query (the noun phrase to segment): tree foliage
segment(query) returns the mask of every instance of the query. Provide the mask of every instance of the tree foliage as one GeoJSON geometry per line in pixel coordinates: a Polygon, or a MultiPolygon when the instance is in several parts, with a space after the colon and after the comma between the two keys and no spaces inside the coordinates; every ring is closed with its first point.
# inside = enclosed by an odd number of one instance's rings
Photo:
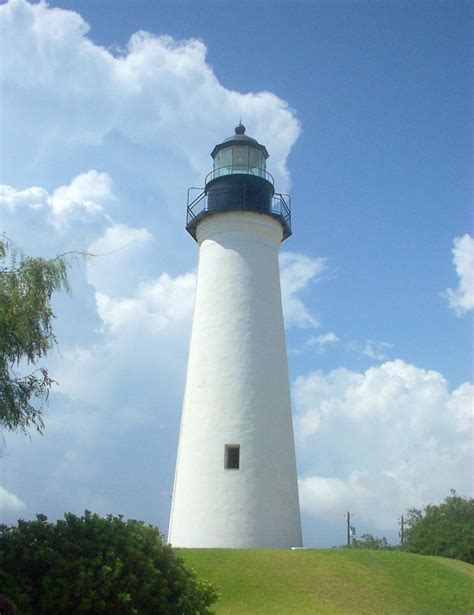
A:
{"type": "Polygon", "coordinates": [[[388,543],[387,539],[384,537],[381,538],[375,537],[371,534],[363,534],[359,539],[354,537],[351,541],[349,548],[366,549],[394,549],[394,547],[388,543]]]}
{"type": "Polygon", "coordinates": [[[49,395],[50,388],[53,382],[46,368],[37,366],[37,362],[46,355],[53,345],[55,341],[52,325],[54,314],[51,307],[51,298],[54,291],[68,288],[67,274],[68,262],[64,255],[51,260],[27,257],[13,246],[9,240],[0,237],[0,427],[12,430],[20,429],[25,432],[28,427],[35,426],[40,432],[43,427],[41,410],[49,395]]]}
{"type": "Polygon", "coordinates": [[[45,515],[37,515],[37,521],[19,521],[17,526],[0,526],[0,586],[17,604],[23,615],[110,614],[122,615],[159,613],[163,615],[188,615],[209,613],[209,607],[218,597],[208,582],[198,580],[193,570],[187,569],[171,547],[164,543],[161,533],[154,527],[135,520],[128,520],[110,515],[105,518],[86,511],[83,517],[68,514],[54,524],[48,522],[45,515]]]}
{"type": "Polygon", "coordinates": [[[409,551],[421,554],[443,556],[468,562],[474,565],[474,499],[459,497],[453,489],[450,496],[446,497],[440,505],[431,504],[425,507],[423,511],[416,509],[409,510],[405,535],[404,548],[409,551]]]}

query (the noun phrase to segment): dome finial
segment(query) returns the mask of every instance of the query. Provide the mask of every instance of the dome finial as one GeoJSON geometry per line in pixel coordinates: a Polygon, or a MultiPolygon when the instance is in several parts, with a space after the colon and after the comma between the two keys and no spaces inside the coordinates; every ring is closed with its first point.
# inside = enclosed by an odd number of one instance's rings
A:
{"type": "Polygon", "coordinates": [[[239,125],[236,127],[235,128],[235,133],[238,135],[242,135],[244,134],[246,129],[244,125],[242,123],[240,117],[239,121],[239,125]]]}

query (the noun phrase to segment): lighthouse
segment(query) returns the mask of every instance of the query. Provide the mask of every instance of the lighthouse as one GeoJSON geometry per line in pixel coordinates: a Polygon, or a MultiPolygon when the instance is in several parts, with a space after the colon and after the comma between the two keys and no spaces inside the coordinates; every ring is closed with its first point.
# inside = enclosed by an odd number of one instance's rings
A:
{"type": "Polygon", "coordinates": [[[241,122],[233,135],[213,148],[213,169],[205,179],[205,188],[194,197],[193,188],[188,193],[187,230],[199,246],[199,265],[169,531],[169,542],[175,547],[284,548],[302,545],[294,444],[278,258],[280,243],[291,235],[290,197],[275,192],[273,177],[266,171],[267,149],[247,134],[241,122]]]}

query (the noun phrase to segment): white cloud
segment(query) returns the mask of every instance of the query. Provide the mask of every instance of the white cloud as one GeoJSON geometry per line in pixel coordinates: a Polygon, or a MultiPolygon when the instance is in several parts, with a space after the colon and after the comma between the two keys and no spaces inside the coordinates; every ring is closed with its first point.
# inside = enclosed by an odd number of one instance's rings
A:
{"type": "MultiPolygon", "coordinates": [[[[145,260],[151,259],[148,251],[155,243],[148,229],[116,224],[111,226],[95,241],[88,247],[88,252],[97,255],[90,258],[86,267],[87,280],[93,287],[97,314],[102,324],[99,341],[87,346],[78,345],[63,352],[61,359],[55,367],[55,376],[60,384],[60,391],[69,395],[76,400],[83,400],[92,403],[110,403],[124,382],[118,383],[123,377],[124,366],[134,366],[127,374],[128,384],[133,390],[134,379],[141,380],[143,374],[155,374],[154,379],[158,382],[158,371],[169,382],[180,380],[185,364],[185,355],[192,314],[196,276],[194,271],[172,277],[167,271],[144,281],[145,260]],[[176,373],[170,378],[170,372],[174,369],[176,373]]],[[[151,378],[147,384],[150,393],[156,394],[151,378]]]]}
{"type": "Polygon", "coordinates": [[[461,316],[474,308],[474,239],[468,233],[463,236],[455,238],[453,242],[454,246],[452,250],[453,258],[453,262],[459,280],[457,290],[448,289],[442,294],[448,301],[451,308],[457,316],[461,316]]]}
{"type": "Polygon", "coordinates": [[[29,208],[35,210],[47,208],[48,214],[48,220],[54,227],[61,228],[69,226],[74,219],[104,213],[104,204],[114,199],[111,180],[107,173],[100,173],[94,169],[73,178],[70,184],[58,187],[51,195],[43,188],[35,186],[20,190],[8,185],[0,185],[0,202],[10,213],[14,213],[19,208],[29,208]]]}
{"type": "MultiPolygon", "coordinates": [[[[202,42],[194,39],[177,42],[168,36],[158,37],[143,31],[135,33],[122,53],[115,55],[87,39],[88,25],[76,12],[49,7],[46,3],[29,4],[23,0],[14,0],[0,7],[3,41],[1,77],[10,86],[17,86],[25,93],[31,91],[32,118],[25,117],[21,120],[30,124],[22,129],[28,135],[32,159],[36,160],[53,143],[98,145],[109,135],[118,134],[135,144],[147,145],[159,143],[165,150],[188,162],[201,177],[207,172],[209,164],[202,144],[218,142],[231,131],[239,115],[248,119],[248,133],[257,136],[271,152],[270,169],[276,176],[279,190],[286,191],[289,179],[285,160],[300,131],[299,123],[285,101],[268,92],[242,94],[225,88],[220,84],[206,60],[206,47],[202,42]],[[41,127],[45,125],[49,126],[48,135],[41,127]]],[[[15,120],[14,108],[4,110],[6,122],[15,120]]]]}
{"type": "Polygon", "coordinates": [[[280,256],[281,282],[283,310],[286,326],[313,327],[319,327],[318,321],[298,295],[306,289],[309,285],[317,280],[326,269],[326,259],[322,258],[314,259],[302,254],[290,252],[283,252],[280,256]]]}
{"type": "Polygon", "coordinates": [[[26,507],[25,503],[12,493],[6,490],[4,487],[0,486],[0,512],[13,512],[15,513],[25,509],[26,507]]]}
{"type": "Polygon", "coordinates": [[[135,333],[137,327],[146,332],[146,335],[157,333],[170,326],[181,322],[190,320],[194,299],[196,277],[194,273],[183,274],[173,278],[167,273],[163,273],[154,281],[140,284],[133,296],[129,297],[114,299],[101,292],[96,292],[96,297],[98,312],[102,320],[111,330],[115,334],[123,334],[130,335],[135,333]]]}
{"type": "Polygon", "coordinates": [[[363,349],[362,354],[366,356],[375,360],[380,361],[384,360],[388,358],[387,354],[387,350],[393,347],[393,345],[387,342],[372,340],[367,340],[363,349]]]}
{"type": "MultiPolygon", "coordinates": [[[[107,228],[102,236],[95,240],[89,247],[89,253],[98,255],[116,253],[125,249],[146,243],[152,240],[152,235],[146,228],[135,228],[129,227],[123,224],[116,224],[107,228]]],[[[111,273],[107,270],[107,274],[111,273]]]]}
{"type": "Polygon", "coordinates": [[[473,385],[465,383],[453,391],[449,391],[447,382],[439,372],[418,368],[398,359],[369,369],[362,373],[339,368],[327,374],[317,371],[296,380],[293,389],[293,397],[297,411],[296,430],[302,464],[306,469],[300,482],[302,509],[316,516],[340,515],[346,510],[355,511],[363,519],[373,521],[380,528],[394,527],[396,516],[409,508],[440,500],[454,487],[461,493],[469,492],[470,484],[473,385]]]}
{"type": "Polygon", "coordinates": [[[76,212],[83,211],[87,214],[97,214],[102,213],[104,209],[102,204],[113,199],[112,184],[110,177],[107,173],[101,173],[95,170],[91,170],[75,177],[69,185],[60,187],[56,189],[48,200],[51,209],[53,224],[58,226],[62,226],[69,223],[71,218],[76,212]]]}
{"type": "Polygon", "coordinates": [[[354,500],[365,498],[368,493],[367,489],[360,483],[360,477],[357,472],[353,472],[346,480],[335,478],[314,475],[304,478],[299,481],[299,491],[302,511],[321,518],[333,518],[336,512],[341,514],[349,508],[353,508],[354,500]]]}
{"type": "Polygon", "coordinates": [[[190,320],[193,306],[196,277],[194,271],[173,277],[167,271],[148,281],[143,281],[143,271],[140,266],[143,260],[142,250],[154,242],[150,232],[144,228],[134,228],[121,224],[111,225],[89,248],[88,252],[98,255],[89,260],[86,273],[89,283],[94,287],[98,315],[108,330],[114,335],[135,336],[138,328],[145,337],[157,334],[175,324],[190,320]],[[117,276],[125,282],[126,293],[117,293],[121,286],[115,281],[110,280],[117,276]],[[138,272],[134,262],[138,255],[138,272]],[[135,279],[138,281],[134,289],[135,279]]]}
{"type": "Polygon", "coordinates": [[[155,243],[152,235],[148,229],[131,227],[124,224],[113,224],[106,229],[102,235],[93,241],[87,250],[91,257],[87,260],[86,271],[87,281],[99,292],[112,296],[122,296],[128,294],[142,280],[150,275],[151,265],[154,259],[153,250],[155,243]]]}
{"type": "Polygon", "coordinates": [[[305,345],[308,347],[315,346],[319,347],[321,349],[328,345],[333,344],[339,342],[339,338],[337,336],[334,332],[329,332],[323,335],[315,336],[311,336],[307,341],[305,345]]]}
{"type": "Polygon", "coordinates": [[[47,191],[40,187],[34,186],[20,191],[10,186],[4,185],[0,185],[0,205],[6,208],[10,213],[14,213],[17,208],[25,207],[33,209],[40,209],[48,203],[49,196],[47,191]]]}

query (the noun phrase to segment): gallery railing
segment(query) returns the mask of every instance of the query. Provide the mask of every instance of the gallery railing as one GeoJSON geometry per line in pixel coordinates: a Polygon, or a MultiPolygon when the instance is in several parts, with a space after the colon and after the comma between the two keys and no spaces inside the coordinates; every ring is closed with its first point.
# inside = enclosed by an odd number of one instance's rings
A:
{"type": "Polygon", "coordinates": [[[285,239],[291,235],[291,197],[286,194],[275,193],[270,199],[259,199],[254,191],[249,191],[247,196],[245,186],[206,191],[201,188],[189,188],[188,193],[186,228],[194,238],[197,224],[204,216],[223,211],[254,211],[258,213],[270,215],[279,221],[283,228],[283,238],[285,239]]]}

